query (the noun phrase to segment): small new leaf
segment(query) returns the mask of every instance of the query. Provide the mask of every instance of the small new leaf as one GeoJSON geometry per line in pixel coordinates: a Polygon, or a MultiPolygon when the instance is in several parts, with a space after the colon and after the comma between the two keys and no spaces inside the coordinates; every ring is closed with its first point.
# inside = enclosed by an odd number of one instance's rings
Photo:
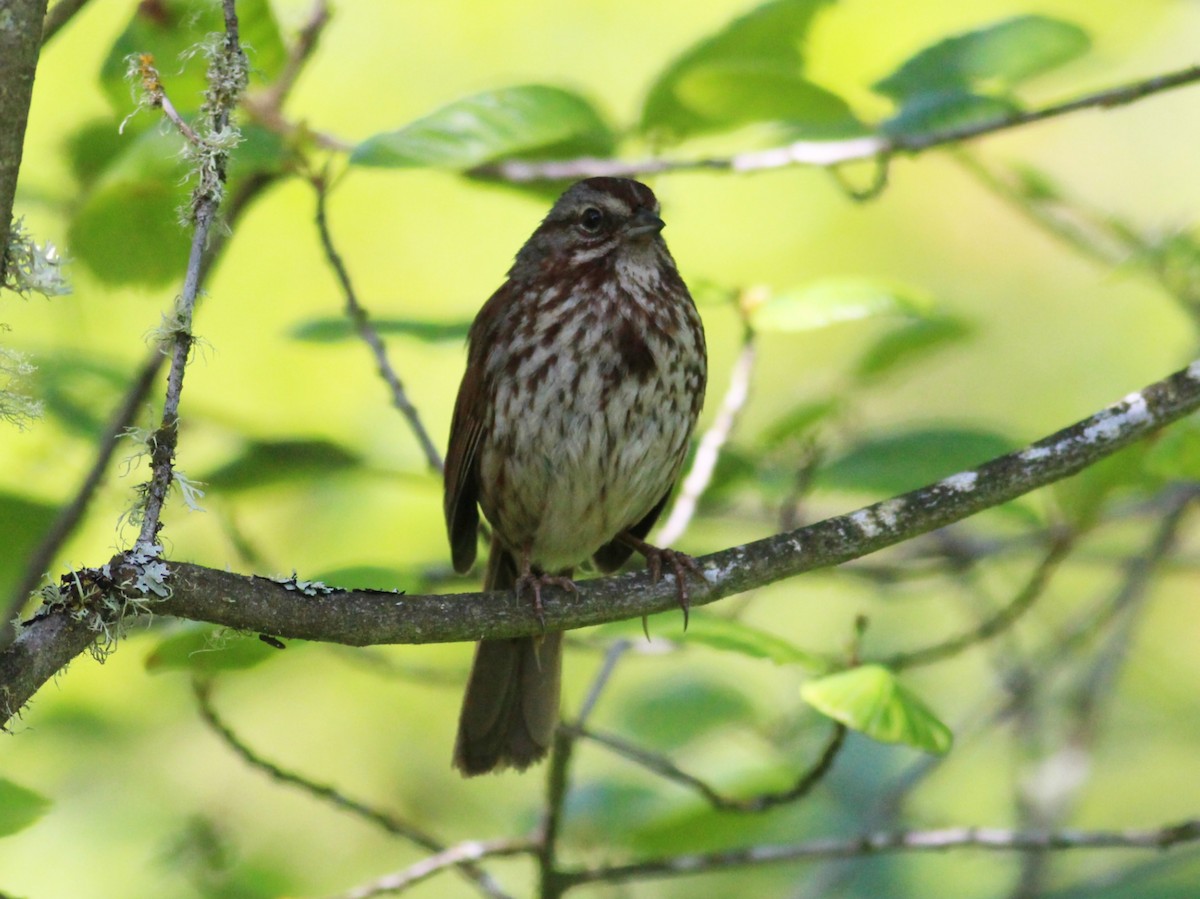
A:
{"type": "Polygon", "coordinates": [[[952,732],[913,691],[900,682],[891,671],[879,665],[866,665],[808,682],[801,687],[801,697],[820,712],[880,742],[905,744],[930,753],[943,754],[949,750],[953,741],[952,732]]]}

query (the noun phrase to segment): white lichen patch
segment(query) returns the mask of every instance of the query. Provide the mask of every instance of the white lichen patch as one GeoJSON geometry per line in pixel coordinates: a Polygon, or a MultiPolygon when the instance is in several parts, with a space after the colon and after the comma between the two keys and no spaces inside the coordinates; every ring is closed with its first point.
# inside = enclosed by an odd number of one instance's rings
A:
{"type": "Polygon", "coordinates": [[[1200,381],[1200,358],[1199,360],[1194,361],[1187,367],[1186,372],[1187,375],[1190,379],[1200,381]]]}
{"type": "Polygon", "coordinates": [[[1128,395],[1121,401],[1126,408],[1119,410],[1113,406],[1104,412],[1090,425],[1084,429],[1081,440],[1088,444],[1111,441],[1131,426],[1148,422],[1152,420],[1146,401],[1141,393],[1136,392],[1128,395]]]}
{"type": "Polygon", "coordinates": [[[856,511],[848,516],[849,520],[868,538],[872,538],[896,527],[899,515],[904,509],[904,501],[897,499],[891,499],[869,508],[856,511]]]}
{"type": "Polygon", "coordinates": [[[941,481],[940,485],[951,491],[964,493],[974,491],[978,475],[973,471],[965,471],[949,476],[941,481]]]}
{"type": "Polygon", "coordinates": [[[849,515],[850,520],[867,537],[875,537],[880,533],[881,529],[876,522],[872,512],[868,510],[859,510],[849,515]]]}

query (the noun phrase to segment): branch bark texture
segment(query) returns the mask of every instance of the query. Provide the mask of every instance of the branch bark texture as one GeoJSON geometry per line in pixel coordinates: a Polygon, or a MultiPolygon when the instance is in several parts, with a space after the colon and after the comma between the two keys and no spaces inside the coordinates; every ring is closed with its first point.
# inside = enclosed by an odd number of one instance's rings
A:
{"type": "Polygon", "coordinates": [[[8,244],[12,214],[35,73],[41,45],[42,27],[47,5],[46,0],[0,0],[0,283],[4,282],[6,249],[8,244]]]}

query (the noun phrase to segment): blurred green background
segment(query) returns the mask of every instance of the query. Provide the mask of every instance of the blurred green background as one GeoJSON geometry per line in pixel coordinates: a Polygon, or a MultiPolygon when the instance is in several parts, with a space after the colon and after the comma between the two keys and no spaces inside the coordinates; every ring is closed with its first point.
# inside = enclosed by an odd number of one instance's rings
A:
{"type": "MultiPolygon", "coordinates": [[[[753,174],[683,173],[648,178],[663,204],[669,246],[700,300],[710,342],[710,393],[702,427],[713,419],[743,334],[736,311],[713,289],[792,288],[830,277],[859,277],[902,286],[970,325],[970,337],[855,395],[830,445],[897,427],[963,425],[997,432],[1018,446],[1059,428],[1190,361],[1197,342],[1189,314],[1134,265],[1110,267],[1084,259],[989,191],[950,154],[937,151],[893,162],[887,187],[875,201],[855,203],[827,172],[799,167],[753,174]]],[[[439,486],[361,343],[298,340],[299,325],[340,314],[342,299],[316,239],[313,190],[296,178],[269,189],[238,225],[196,317],[200,345],[185,381],[178,467],[208,485],[202,513],[168,505],[164,535],[169,558],[379,588],[468,590],[473,581],[450,579],[439,486]],[[293,465],[253,464],[255,441],[324,440],[346,451],[293,465]]],[[[146,671],[147,654],[180,623],[135,631],[102,666],[85,657],[45,687],[0,746],[0,774],[53,800],[38,824],[0,841],[0,891],[22,897],[328,896],[407,865],[425,853],[244,766],[198,718],[186,674],[146,671]]],[[[647,88],[670,59],[747,8],[742,2],[583,3],[517,0],[507,3],[340,3],[286,110],[290,118],[354,144],[475,92],[531,82],[581,91],[622,128],[635,122],[647,88]]],[[[448,842],[524,833],[537,819],[543,788],[541,773],[462,782],[448,767],[455,712],[471,649],[466,645],[359,649],[293,644],[262,666],[219,679],[214,700],[245,741],[281,765],[419,822],[448,842]]],[[[4,345],[24,351],[41,369],[31,388],[58,401],[26,430],[0,430],[5,517],[0,586],[11,585],[54,508],[71,496],[93,456],[96,428],[116,406],[183,274],[154,287],[114,285],[76,262],[72,296],[0,303],[4,345]]],[[[362,300],[373,315],[439,323],[468,322],[547,208],[545,197],[429,169],[351,168],[329,200],[330,224],[362,300]]],[[[1200,38],[1200,5],[1184,0],[957,4],[844,0],[820,12],[806,44],[807,73],[874,121],[891,109],[869,86],[940,37],[1031,11],[1078,23],[1093,39],[1087,55],[1020,88],[1030,106],[1192,65],[1200,38]]],[[[1083,828],[1154,826],[1197,814],[1200,664],[1194,540],[1186,540],[1175,564],[1154,585],[1093,744],[1072,771],[1085,778],[1062,821],[1083,828]]],[[[778,788],[810,763],[826,730],[796,693],[804,672],[684,643],[684,652],[636,654],[622,665],[595,719],[732,791],[778,788]]],[[[891,779],[921,764],[922,754],[853,737],[830,778],[803,804],[758,817],[716,816],[697,798],[585,743],[578,752],[563,851],[583,863],[861,832],[891,779]]],[[[1124,108],[1084,112],[987,138],[973,147],[987,166],[1032,165],[1084,204],[1154,236],[1191,226],[1199,203],[1197,88],[1183,88],[1124,108]]],[[[46,48],[39,65],[16,209],[34,234],[66,248],[80,192],[67,149],[89,121],[108,123],[87,140],[110,140],[121,117],[97,78],[134,5],[93,2],[46,48]]],[[[1000,644],[909,675],[909,682],[962,737],[891,824],[914,827],[1012,824],[1015,788],[1059,756],[1031,759],[1003,725],[970,726],[994,706],[1000,644]]],[[[867,646],[881,654],[968,627],[978,616],[952,580],[925,579],[890,585],[821,572],[759,592],[741,618],[813,650],[840,652],[859,613],[870,617],[867,646]]],[[[969,852],[782,866],[592,890],[595,895],[982,896],[1010,895],[1018,858],[969,852]]],[[[731,454],[754,458],[771,428],[796,407],[845,391],[854,361],[896,322],[872,321],[761,337],[752,391],[731,454]]],[[[1163,857],[1084,852],[1054,860],[1046,895],[1194,896],[1200,857],[1183,848],[1163,857]]],[[[1090,537],[1013,639],[1030,652],[1118,580],[1118,560],[1143,544],[1151,524],[1138,518],[1090,537]]],[[[391,336],[390,358],[440,446],[465,356],[460,341],[391,336]]],[[[772,497],[738,482],[705,508],[679,547],[699,555],[778,530],[772,497]]],[[[134,537],[118,522],[145,470],[118,466],[50,573],[101,563],[134,537]]],[[[1035,556],[1017,554],[983,566],[978,576],[998,602],[1018,590],[1035,556]]],[[[601,658],[593,641],[566,654],[566,709],[575,709],[601,658]]],[[[763,144],[762,134],[741,132],[698,139],[668,154],[726,153],[763,144]]],[[[879,494],[824,488],[808,499],[809,518],[849,510],[879,494]]],[[[411,892],[417,897],[474,894],[450,873],[411,892]]],[[[308,2],[271,3],[288,36],[307,19],[308,2]]],[[[528,891],[527,861],[493,863],[518,896],[528,891]]],[[[121,236],[80,233],[115,257],[134,252],[121,236]]],[[[656,636],[681,637],[678,615],[651,623],[656,636]]],[[[1054,748],[1058,706],[1045,703],[1047,744],[1054,748]]],[[[1038,494],[1023,505],[1041,516],[1052,501],[1038,494]]],[[[866,164],[845,173],[860,185],[874,175],[866,164]]],[[[158,60],[169,92],[176,67],[158,60]]]]}

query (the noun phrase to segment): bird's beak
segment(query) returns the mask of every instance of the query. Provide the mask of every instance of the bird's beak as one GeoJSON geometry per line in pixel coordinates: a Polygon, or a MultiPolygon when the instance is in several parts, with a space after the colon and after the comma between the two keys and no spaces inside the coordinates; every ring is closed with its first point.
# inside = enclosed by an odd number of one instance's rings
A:
{"type": "Polygon", "coordinates": [[[634,214],[626,229],[626,235],[631,238],[640,237],[644,235],[660,233],[665,226],[663,220],[651,210],[641,206],[634,214]]]}

